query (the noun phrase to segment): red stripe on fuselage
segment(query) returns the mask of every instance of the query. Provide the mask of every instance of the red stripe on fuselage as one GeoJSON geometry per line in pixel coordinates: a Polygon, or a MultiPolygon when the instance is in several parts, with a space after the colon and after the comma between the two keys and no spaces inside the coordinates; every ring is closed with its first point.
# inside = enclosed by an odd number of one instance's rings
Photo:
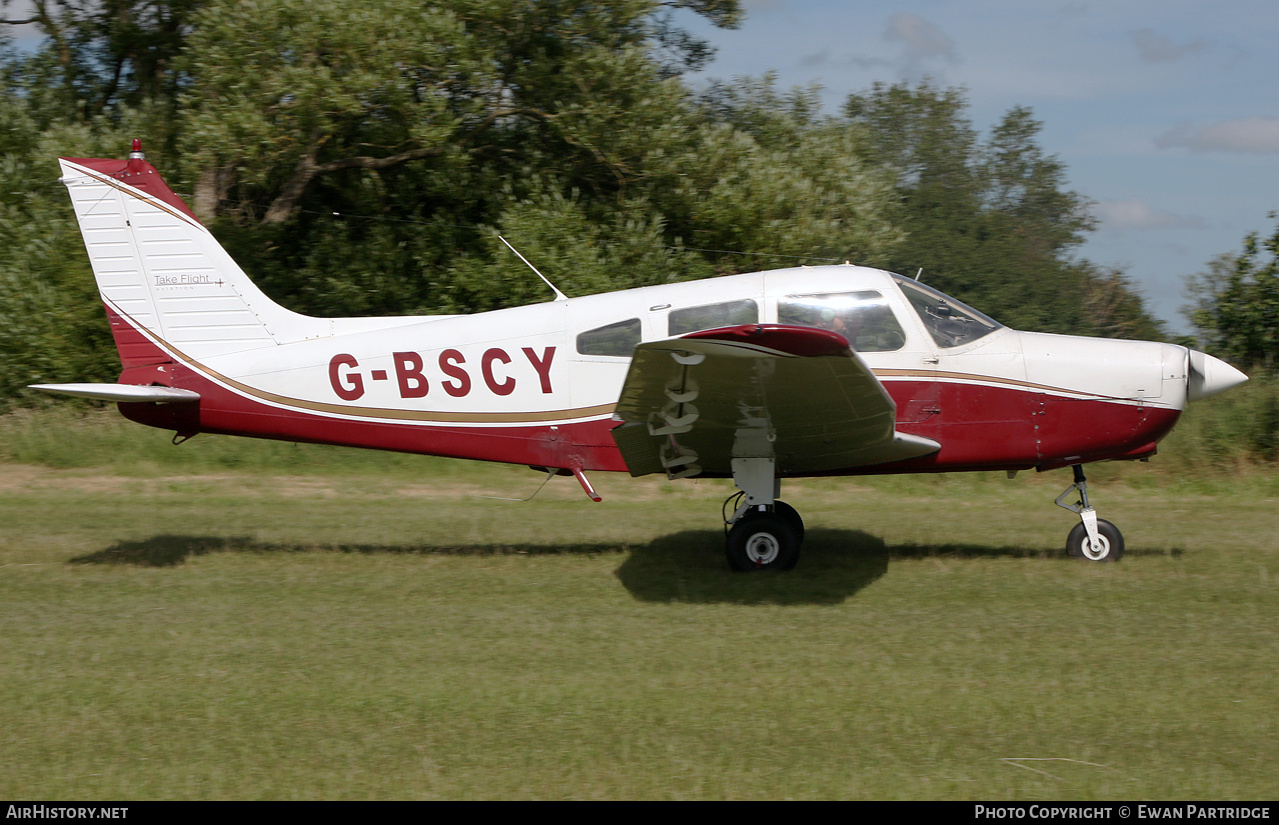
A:
{"type": "MultiPolygon", "coordinates": [[[[161,376],[166,384],[201,393],[201,401],[192,405],[133,403],[119,404],[122,413],[131,420],[162,428],[369,448],[518,464],[623,472],[626,467],[608,432],[615,423],[606,419],[556,425],[444,427],[403,422],[342,419],[269,405],[236,393],[181,365],[168,365],[161,376]],[[177,412],[190,416],[185,419],[174,418],[177,412]]],[[[900,431],[935,439],[943,446],[936,454],[909,461],[837,471],[836,475],[1044,468],[1133,456],[1166,434],[1177,420],[1178,411],[1127,404],[1054,397],[1043,399],[1043,415],[1018,419],[1014,415],[1041,400],[1023,391],[975,385],[943,385],[937,404],[942,411],[921,422],[899,424],[900,431]]],[[[889,382],[888,389],[901,407],[925,382],[889,382]]],[[[143,377],[135,369],[129,377],[132,383],[143,377]]]]}
{"type": "MultiPolygon", "coordinates": [[[[608,433],[614,423],[607,419],[563,424],[498,427],[469,426],[447,427],[389,421],[338,418],[269,405],[229,390],[181,364],[171,367],[172,386],[193,390],[201,394],[194,417],[194,429],[200,432],[357,447],[517,464],[625,472],[626,468],[608,433]]],[[[120,410],[130,420],[172,430],[173,405],[121,403],[120,410]]]]}
{"type": "Polygon", "coordinates": [[[934,439],[942,445],[938,453],[883,468],[869,468],[871,472],[942,472],[989,469],[1043,469],[1102,460],[1140,457],[1171,430],[1181,415],[1180,410],[1094,398],[1062,396],[1005,386],[975,383],[892,380],[883,382],[899,408],[899,431],[934,439]]]}
{"type": "MultiPolygon", "coordinates": [[[[532,422],[510,426],[439,426],[423,423],[331,416],[286,406],[271,405],[226,387],[174,359],[110,308],[106,308],[126,365],[120,382],[172,386],[198,392],[202,399],[196,404],[121,403],[118,408],[130,420],[188,435],[201,432],[358,447],[519,464],[621,472],[627,469],[608,431],[616,424],[607,418],[555,425],[532,422]]],[[[938,441],[943,446],[937,453],[909,461],[837,471],[823,475],[855,475],[906,472],[952,472],[969,470],[1048,468],[1108,459],[1138,457],[1172,429],[1180,414],[1179,410],[1077,397],[1064,397],[1017,387],[964,382],[890,379],[884,385],[898,407],[898,430],[938,441]]]]}
{"type": "Polygon", "coordinates": [[[167,362],[173,359],[104,301],[103,305],[107,315],[113,337],[122,365],[125,369],[167,362]]]}

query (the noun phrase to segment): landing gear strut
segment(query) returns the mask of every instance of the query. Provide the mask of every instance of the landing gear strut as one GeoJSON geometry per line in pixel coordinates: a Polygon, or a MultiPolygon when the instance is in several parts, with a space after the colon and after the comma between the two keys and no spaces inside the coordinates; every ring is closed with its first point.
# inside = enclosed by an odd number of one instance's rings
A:
{"type": "Polygon", "coordinates": [[[726,554],[729,565],[734,571],[771,570],[791,570],[797,562],[804,534],[804,523],[794,508],[776,498],[780,485],[774,474],[774,463],[772,458],[733,459],[733,478],[741,492],[728,500],[735,503],[733,515],[724,519],[728,528],[726,539],[726,554]]]}
{"type": "Polygon", "coordinates": [[[1079,515],[1081,522],[1072,529],[1067,540],[1067,552],[1071,557],[1096,562],[1118,561],[1124,551],[1124,541],[1121,533],[1111,522],[1098,518],[1088,500],[1086,479],[1081,465],[1072,465],[1075,481],[1054,501],[1057,505],[1079,515]],[[1079,500],[1073,504],[1062,503],[1073,492],[1078,493],[1079,500]]]}

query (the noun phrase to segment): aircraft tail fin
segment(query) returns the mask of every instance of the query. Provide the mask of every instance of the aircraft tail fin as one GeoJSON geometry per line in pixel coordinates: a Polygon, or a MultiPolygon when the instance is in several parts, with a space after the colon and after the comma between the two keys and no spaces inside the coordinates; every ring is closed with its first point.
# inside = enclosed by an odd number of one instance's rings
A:
{"type": "Polygon", "coordinates": [[[107,309],[124,368],[156,363],[163,348],[195,360],[261,348],[328,334],[328,321],[307,317],[281,307],[261,292],[146,160],[136,140],[128,160],[61,158],[62,182],[67,185],[100,293],[107,309]]]}

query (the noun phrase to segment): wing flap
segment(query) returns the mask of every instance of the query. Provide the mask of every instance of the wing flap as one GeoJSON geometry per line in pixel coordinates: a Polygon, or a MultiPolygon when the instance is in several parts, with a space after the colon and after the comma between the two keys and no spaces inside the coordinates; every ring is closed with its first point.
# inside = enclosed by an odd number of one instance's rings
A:
{"type": "Polygon", "coordinates": [[[632,476],[665,470],[671,478],[699,474],[728,475],[734,458],[771,457],[781,474],[815,473],[901,460],[935,452],[941,446],[930,439],[895,432],[896,407],[887,391],[843,337],[826,330],[778,325],[748,325],[697,332],[686,336],[641,344],[637,347],[615,412],[623,423],[612,432],[632,476]]]}

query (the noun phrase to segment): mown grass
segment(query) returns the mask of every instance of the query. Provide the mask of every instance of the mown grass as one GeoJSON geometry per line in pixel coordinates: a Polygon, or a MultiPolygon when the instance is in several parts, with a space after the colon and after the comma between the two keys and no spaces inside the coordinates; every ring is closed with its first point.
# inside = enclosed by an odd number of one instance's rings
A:
{"type": "Polygon", "coordinates": [[[571,479],[556,479],[528,504],[479,497],[527,497],[541,479],[524,469],[206,437],[172,448],[163,433],[97,419],[35,418],[0,424],[0,673],[0,797],[52,799],[245,798],[625,798],[1272,799],[1279,769],[1277,549],[1279,482],[1262,470],[1192,479],[1151,466],[1090,469],[1095,504],[1126,533],[1130,554],[1117,566],[1069,562],[1060,549],[1073,517],[1050,504],[1070,474],[790,481],[785,492],[810,524],[801,567],[786,575],[734,575],[724,568],[717,517],[725,483],[672,484],[601,475],[602,504],[589,503],[571,479]],[[62,461],[38,461],[40,438],[62,461]]]}

